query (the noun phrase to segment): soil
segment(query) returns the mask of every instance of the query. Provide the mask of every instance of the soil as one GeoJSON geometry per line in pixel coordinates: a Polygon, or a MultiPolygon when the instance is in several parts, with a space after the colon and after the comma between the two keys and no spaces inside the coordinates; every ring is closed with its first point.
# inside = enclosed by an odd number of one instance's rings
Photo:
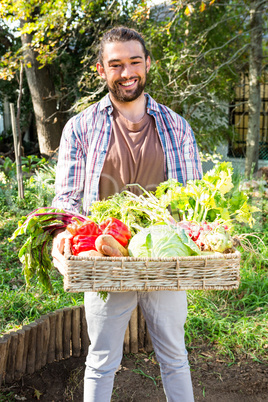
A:
{"type": "MultiPolygon", "coordinates": [[[[214,352],[207,348],[201,348],[189,351],[189,358],[191,369],[195,401],[218,402],[268,402],[268,364],[248,358],[241,358],[234,363],[220,358],[214,352]]],[[[85,357],[72,358],[49,364],[39,371],[32,375],[27,375],[21,380],[10,385],[2,385],[0,392],[0,402],[24,401],[67,402],[73,401],[78,402],[83,402],[83,380],[85,357]]],[[[112,402],[141,402],[145,401],[152,402],[166,402],[160,375],[159,366],[155,359],[154,354],[141,353],[124,355],[120,366],[115,376],[114,388],[112,402]]]]}

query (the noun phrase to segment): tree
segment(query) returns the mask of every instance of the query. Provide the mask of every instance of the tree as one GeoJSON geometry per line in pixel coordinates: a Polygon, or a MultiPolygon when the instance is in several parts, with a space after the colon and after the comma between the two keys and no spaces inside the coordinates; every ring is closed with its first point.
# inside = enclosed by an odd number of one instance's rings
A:
{"type": "MultiPolygon", "coordinates": [[[[54,115],[57,113],[57,106],[53,81],[50,76],[48,66],[43,67],[38,61],[38,54],[31,42],[33,37],[33,33],[22,33],[18,40],[18,30],[23,28],[27,22],[22,18],[28,18],[27,25],[29,22],[29,13],[33,13],[34,8],[28,11],[24,8],[24,4],[19,5],[8,1],[7,3],[2,5],[1,16],[7,20],[11,19],[16,25],[14,26],[12,38],[6,53],[2,56],[2,67],[0,77],[3,79],[12,83],[15,90],[18,89],[15,78],[18,73],[19,67],[23,64],[25,68],[28,83],[32,100],[32,104],[35,114],[40,153],[47,157],[51,156],[50,152],[56,149],[59,143],[62,127],[61,120],[54,115]],[[21,28],[18,24],[19,20],[21,23],[21,28]],[[53,120],[50,116],[53,115],[53,120]]],[[[5,93],[3,82],[1,87],[5,93]]]]}
{"type": "MultiPolygon", "coordinates": [[[[265,41],[265,30],[261,28],[260,9],[263,16],[263,20],[267,22],[267,2],[259,0],[250,1],[246,0],[239,1],[229,0],[223,2],[215,0],[209,1],[201,1],[193,0],[188,2],[176,1],[169,2],[169,7],[156,7],[149,9],[146,5],[142,8],[137,9],[135,17],[137,25],[143,32],[150,44],[151,53],[154,60],[152,78],[150,82],[150,90],[158,100],[167,103],[189,120],[195,131],[199,145],[204,150],[211,151],[213,147],[229,136],[234,135],[226,123],[226,119],[235,84],[239,82],[239,73],[249,72],[249,61],[250,49],[254,50],[254,56],[250,59],[260,67],[251,70],[256,79],[251,79],[253,89],[260,79],[261,56],[256,62],[256,38],[260,49],[261,41],[265,41]]],[[[249,139],[251,131],[257,136],[258,130],[252,130],[249,126],[249,139]]],[[[253,165],[249,158],[250,152],[247,156],[248,166],[253,165]]],[[[259,119],[258,110],[255,115],[259,119]]],[[[255,93],[251,90],[251,96],[255,93]]],[[[257,138],[254,144],[258,144],[257,138]]]]}
{"type": "Polygon", "coordinates": [[[249,68],[249,119],[247,139],[247,145],[245,167],[246,176],[249,178],[253,167],[253,172],[257,172],[258,168],[259,151],[260,125],[261,98],[260,91],[260,83],[262,72],[262,47],[263,25],[263,20],[262,15],[264,11],[264,0],[250,0],[250,45],[249,68]]]}
{"type": "Polygon", "coordinates": [[[58,148],[64,123],[62,116],[57,109],[57,98],[55,90],[54,82],[50,67],[49,65],[40,66],[38,59],[38,55],[31,45],[33,37],[34,36],[30,34],[25,33],[21,35],[21,39],[23,48],[23,56],[28,84],[30,90],[34,111],[38,137],[39,146],[41,155],[48,158],[52,156],[52,152],[58,148]]]}
{"type": "MultiPolygon", "coordinates": [[[[31,71],[35,79],[37,75],[45,73],[50,75],[51,87],[46,93],[53,94],[54,112],[50,111],[41,122],[58,120],[64,122],[69,116],[99,99],[106,91],[105,85],[101,84],[95,69],[96,46],[103,32],[115,24],[126,24],[142,31],[149,46],[153,62],[148,81],[148,90],[158,101],[166,104],[189,120],[195,132],[200,148],[206,151],[210,151],[225,138],[229,138],[232,132],[225,119],[235,84],[239,79],[239,73],[249,70],[250,43],[253,39],[251,33],[256,31],[250,25],[250,8],[256,2],[260,3],[263,14],[263,20],[267,22],[267,6],[265,0],[228,0],[224,2],[217,0],[170,1],[170,8],[149,7],[144,0],[127,1],[99,0],[92,1],[86,0],[47,0],[43,2],[36,0],[29,2],[10,0],[4,0],[0,14],[1,18],[25,21],[19,32],[31,41],[9,53],[2,60],[2,78],[13,72],[19,65],[19,59],[30,53],[33,58],[30,64],[26,66],[26,72],[30,65],[37,66],[31,71]]],[[[38,103],[44,108],[41,102],[43,96],[41,93],[38,103]]]]}
{"type": "MultiPolygon", "coordinates": [[[[0,16],[6,21],[11,21],[16,24],[14,29],[20,34],[21,46],[17,49],[10,49],[1,60],[2,68],[0,74],[1,79],[13,78],[19,68],[20,60],[24,62],[27,79],[33,104],[41,154],[48,156],[59,144],[62,127],[71,114],[76,110],[77,100],[87,97],[89,103],[95,101],[96,95],[89,99],[90,94],[95,92],[94,90],[99,82],[94,75],[89,77],[87,70],[92,68],[96,45],[103,32],[116,23],[124,23],[129,19],[127,3],[123,3],[113,0],[72,0],[68,1],[56,0],[46,0],[42,2],[35,0],[28,2],[12,0],[4,0],[0,8],[0,16]]],[[[134,1],[132,7],[136,6],[134,1]]]]}

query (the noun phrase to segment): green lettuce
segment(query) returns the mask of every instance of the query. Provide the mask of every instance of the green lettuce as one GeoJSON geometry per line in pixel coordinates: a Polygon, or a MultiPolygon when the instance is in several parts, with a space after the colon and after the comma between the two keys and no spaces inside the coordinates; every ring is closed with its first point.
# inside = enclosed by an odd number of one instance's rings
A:
{"type": "Polygon", "coordinates": [[[157,224],[142,229],[131,238],[128,248],[129,255],[138,258],[146,257],[153,258],[161,258],[183,256],[188,256],[200,254],[199,249],[186,233],[184,230],[177,230],[177,228],[166,224],[157,224]]]}

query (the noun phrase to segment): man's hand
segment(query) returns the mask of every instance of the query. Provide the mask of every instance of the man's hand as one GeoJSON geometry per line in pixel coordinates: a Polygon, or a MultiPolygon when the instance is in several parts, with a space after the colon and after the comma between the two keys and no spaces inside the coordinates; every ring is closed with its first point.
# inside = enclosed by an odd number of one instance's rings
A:
{"type": "Polygon", "coordinates": [[[65,274],[64,269],[64,267],[62,263],[62,257],[64,252],[65,240],[72,237],[71,233],[70,233],[66,230],[59,230],[55,232],[55,233],[52,246],[52,252],[51,252],[53,259],[54,266],[58,269],[61,274],[63,275],[65,274]]]}
{"type": "Polygon", "coordinates": [[[55,233],[53,241],[53,248],[56,247],[57,247],[58,251],[62,254],[64,253],[65,239],[73,237],[70,232],[69,232],[66,230],[57,230],[55,233]]]}

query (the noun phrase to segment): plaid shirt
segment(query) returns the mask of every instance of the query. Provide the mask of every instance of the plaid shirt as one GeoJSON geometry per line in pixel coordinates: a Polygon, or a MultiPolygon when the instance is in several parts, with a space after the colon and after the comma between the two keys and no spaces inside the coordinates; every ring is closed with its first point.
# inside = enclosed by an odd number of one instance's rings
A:
{"type": "MultiPolygon", "coordinates": [[[[88,215],[91,203],[99,199],[99,182],[112,131],[113,107],[108,94],[101,101],[92,105],[69,120],[64,128],[60,144],[56,177],[56,193],[52,205],[56,207],[81,213],[81,203],[83,214],[88,215]]],[[[165,160],[165,172],[167,178],[173,178],[185,185],[187,180],[202,179],[202,169],[194,134],[186,120],[167,107],[158,103],[146,93],[147,100],[147,113],[154,117],[164,154],[165,160]]]]}

